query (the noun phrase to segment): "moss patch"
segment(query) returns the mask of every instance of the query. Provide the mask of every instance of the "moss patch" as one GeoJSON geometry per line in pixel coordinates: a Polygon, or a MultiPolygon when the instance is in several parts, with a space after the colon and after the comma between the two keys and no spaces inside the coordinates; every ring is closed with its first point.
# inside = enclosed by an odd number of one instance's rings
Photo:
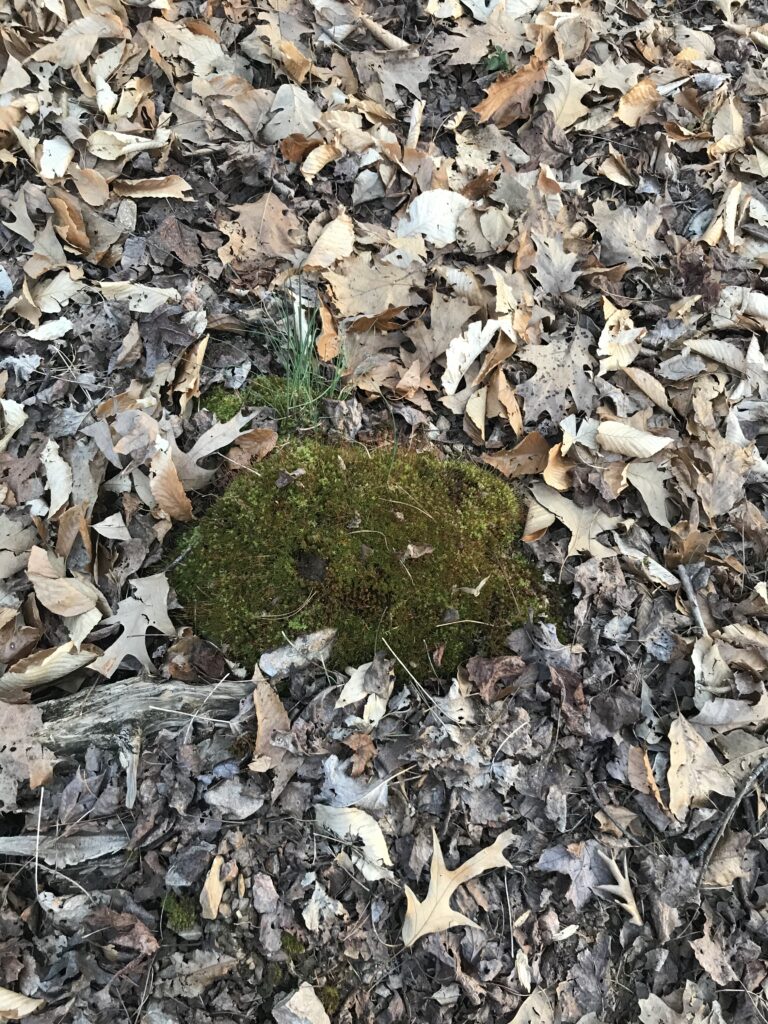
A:
{"type": "Polygon", "coordinates": [[[253,471],[241,474],[183,541],[195,547],[173,572],[173,584],[195,627],[247,664],[295,635],[332,625],[338,630],[333,663],[342,667],[370,660],[385,638],[399,657],[421,674],[430,672],[430,654],[446,673],[474,654],[498,654],[510,629],[548,610],[546,588],[519,548],[521,510],[514,489],[483,467],[385,448],[369,451],[361,446],[336,447],[314,440],[288,443],[253,471]]]}
{"type": "Polygon", "coordinates": [[[200,905],[190,896],[179,896],[174,893],[169,893],[165,898],[163,905],[163,913],[170,928],[175,932],[179,934],[192,930],[198,925],[200,905]]]}
{"type": "Polygon", "coordinates": [[[217,416],[221,423],[229,420],[244,407],[271,406],[281,418],[288,415],[288,388],[285,378],[269,375],[254,375],[248,379],[241,389],[234,391],[218,385],[213,388],[204,396],[202,404],[217,416]]]}

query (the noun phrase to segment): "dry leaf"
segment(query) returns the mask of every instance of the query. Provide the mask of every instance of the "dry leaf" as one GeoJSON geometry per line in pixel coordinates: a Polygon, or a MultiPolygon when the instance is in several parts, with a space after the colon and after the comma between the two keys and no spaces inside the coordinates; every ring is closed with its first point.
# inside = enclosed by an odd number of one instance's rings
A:
{"type": "Polygon", "coordinates": [[[206,920],[216,920],[224,891],[225,885],[221,878],[222,869],[224,864],[224,857],[218,854],[214,858],[205,880],[199,899],[201,907],[201,916],[206,920]]]}
{"type": "Polygon", "coordinates": [[[615,880],[615,884],[601,884],[597,886],[598,889],[616,897],[620,905],[628,915],[632,923],[642,927],[643,923],[632,891],[627,868],[626,851],[624,857],[624,867],[622,872],[613,856],[598,849],[598,854],[607,866],[615,880]]]}
{"type": "Polygon", "coordinates": [[[248,767],[250,771],[261,773],[277,767],[287,753],[286,748],[273,744],[274,734],[288,734],[291,728],[290,720],[278,695],[270,684],[262,679],[257,682],[253,695],[253,699],[257,722],[257,734],[253,752],[253,758],[248,767]]]}
{"type": "Polygon", "coordinates": [[[391,869],[392,863],[386,842],[380,827],[374,818],[365,811],[355,808],[342,808],[323,805],[316,805],[315,809],[317,822],[320,827],[327,829],[342,839],[352,837],[362,841],[362,847],[352,847],[349,852],[352,861],[367,880],[394,879],[391,869]]]}
{"type": "Polygon", "coordinates": [[[450,341],[445,354],[446,368],[442,376],[442,387],[446,395],[455,395],[464,376],[478,357],[489,345],[498,332],[500,324],[498,320],[488,320],[484,325],[479,321],[472,322],[463,333],[450,341]]]}
{"type": "Polygon", "coordinates": [[[45,999],[33,999],[0,986],[0,1020],[20,1020],[41,1008],[45,1003],[45,999]]]}
{"type": "Polygon", "coordinates": [[[491,120],[500,128],[508,127],[513,121],[526,119],[532,100],[540,93],[546,80],[546,63],[534,58],[529,64],[510,75],[501,76],[494,81],[486,91],[486,98],[473,109],[479,116],[481,123],[491,120]]]}
{"type": "Polygon", "coordinates": [[[112,185],[112,190],[115,195],[137,199],[148,198],[171,198],[192,202],[194,197],[186,194],[193,189],[191,185],[178,175],[173,175],[155,178],[123,179],[115,181],[112,185]]]}
{"type": "Polygon", "coordinates": [[[670,750],[670,765],[667,778],[670,791],[669,808],[678,820],[685,820],[691,806],[706,806],[709,802],[709,794],[714,791],[725,796],[733,796],[735,792],[733,782],[726,769],[720,763],[699,732],[682,716],[678,715],[671,725],[669,730],[670,750]]]}
{"type": "Polygon", "coordinates": [[[545,989],[539,987],[525,999],[511,1020],[508,1024],[554,1024],[554,1010],[545,989]]]}
{"type": "MultiPolygon", "coordinates": [[[[615,528],[620,521],[618,517],[612,517],[596,508],[582,508],[552,488],[543,483],[535,483],[532,487],[532,492],[538,504],[560,520],[572,534],[567,553],[567,558],[582,551],[599,558],[612,556],[616,553],[598,540],[600,534],[615,528]]],[[[526,524],[526,537],[528,533],[528,524],[526,524]]]]}
{"type": "Polygon", "coordinates": [[[159,451],[153,456],[150,466],[150,489],[161,511],[174,520],[186,523],[194,518],[191,502],[185,491],[172,457],[168,451],[159,451]]]}
{"type": "Polygon", "coordinates": [[[27,420],[27,415],[22,406],[13,400],[0,398],[0,454],[5,452],[11,439],[27,420]]]}
{"type": "Polygon", "coordinates": [[[597,429],[597,440],[603,450],[631,457],[643,459],[651,457],[674,443],[672,438],[662,437],[618,421],[604,421],[597,429]]]}
{"type": "Polygon", "coordinates": [[[473,206],[472,202],[461,194],[443,189],[433,189],[422,193],[409,204],[406,215],[398,222],[397,233],[398,237],[422,236],[431,244],[437,247],[443,247],[456,241],[457,226],[461,214],[473,206]]]}
{"type": "Polygon", "coordinates": [[[325,362],[330,362],[338,356],[340,349],[340,343],[337,326],[331,312],[324,303],[319,301],[319,310],[321,329],[316,340],[316,347],[319,358],[325,362]]]}
{"type": "Polygon", "coordinates": [[[454,870],[447,870],[437,834],[433,828],[433,849],[431,865],[429,890],[424,901],[419,901],[410,888],[405,886],[407,907],[401,936],[406,947],[411,946],[421,937],[457,926],[479,927],[476,923],[452,908],[450,904],[451,897],[458,887],[486,872],[501,867],[512,867],[502,852],[515,840],[511,830],[501,834],[492,845],[476,854],[454,870]]]}
{"type": "Polygon", "coordinates": [[[327,270],[340,260],[350,256],[354,248],[355,235],[353,222],[346,210],[342,208],[341,212],[323,228],[304,264],[304,270],[327,270]]]}
{"type": "Polygon", "coordinates": [[[625,124],[631,127],[637,126],[641,119],[654,111],[661,102],[662,98],[653,80],[649,78],[645,78],[632,87],[621,99],[618,106],[618,117],[625,124]]]}

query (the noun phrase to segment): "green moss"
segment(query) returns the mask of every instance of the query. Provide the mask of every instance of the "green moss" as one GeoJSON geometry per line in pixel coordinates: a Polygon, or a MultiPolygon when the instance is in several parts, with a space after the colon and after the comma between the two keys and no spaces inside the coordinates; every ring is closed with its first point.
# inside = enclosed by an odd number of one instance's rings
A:
{"type": "Polygon", "coordinates": [[[163,904],[163,913],[169,926],[174,932],[181,934],[195,928],[199,922],[199,906],[192,896],[179,896],[174,893],[169,893],[166,897],[163,904]]]}
{"type": "Polygon", "coordinates": [[[288,412],[287,404],[289,400],[288,386],[285,378],[271,375],[255,375],[246,382],[241,389],[234,391],[218,385],[207,392],[202,401],[203,406],[213,412],[222,423],[230,419],[244,407],[269,406],[275,409],[280,417],[286,416],[288,412]]]}
{"type": "Polygon", "coordinates": [[[327,1014],[332,1017],[338,1010],[342,1001],[341,993],[337,987],[332,985],[324,985],[317,990],[317,994],[327,1014]]]}
{"type": "Polygon", "coordinates": [[[367,450],[362,446],[334,447],[314,440],[286,444],[252,472],[242,473],[184,540],[195,547],[173,572],[173,584],[195,627],[247,664],[297,634],[332,625],[339,631],[332,661],[341,667],[369,661],[386,639],[398,656],[422,675],[430,672],[430,655],[448,673],[472,655],[499,653],[510,630],[549,608],[544,583],[520,550],[521,510],[514,489],[481,466],[388,449],[367,450]]]}
{"type": "Polygon", "coordinates": [[[281,937],[281,946],[284,952],[292,958],[302,956],[306,951],[306,947],[299,939],[289,932],[283,931],[281,937]]]}

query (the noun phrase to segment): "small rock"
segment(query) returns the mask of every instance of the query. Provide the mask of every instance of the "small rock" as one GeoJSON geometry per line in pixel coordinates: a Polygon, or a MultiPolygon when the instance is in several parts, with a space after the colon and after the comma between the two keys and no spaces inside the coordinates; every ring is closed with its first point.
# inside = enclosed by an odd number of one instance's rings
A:
{"type": "Polygon", "coordinates": [[[331,1024],[329,1017],[311,985],[303,982],[298,989],[274,1005],[271,1012],[276,1024],[331,1024]]]}

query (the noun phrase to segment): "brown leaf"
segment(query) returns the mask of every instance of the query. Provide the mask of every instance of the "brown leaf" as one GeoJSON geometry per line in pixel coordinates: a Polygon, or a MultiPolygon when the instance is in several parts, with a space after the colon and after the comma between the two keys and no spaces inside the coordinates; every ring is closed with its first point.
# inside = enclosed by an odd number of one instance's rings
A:
{"type": "Polygon", "coordinates": [[[644,117],[653,112],[661,102],[662,98],[653,80],[648,77],[640,81],[621,97],[617,111],[619,119],[625,124],[634,128],[644,117]]]}
{"type": "Polygon", "coordinates": [[[510,75],[501,76],[493,82],[487,91],[486,98],[473,109],[479,116],[481,122],[492,120],[500,129],[509,126],[513,121],[525,119],[528,115],[532,99],[540,93],[546,80],[546,64],[535,57],[529,64],[510,75]]]}
{"type": "Polygon", "coordinates": [[[546,468],[550,449],[546,439],[537,431],[532,431],[523,438],[515,448],[505,452],[488,453],[481,456],[483,462],[492,466],[509,479],[514,479],[529,475],[538,475],[546,468]]]}
{"type": "Polygon", "coordinates": [[[161,511],[174,520],[188,522],[194,518],[191,502],[185,491],[172,457],[169,452],[159,451],[153,456],[150,466],[150,489],[161,511]]]}
{"type": "Polygon", "coordinates": [[[670,765],[667,778],[670,791],[669,808],[678,820],[685,820],[691,806],[705,806],[709,801],[709,794],[714,791],[725,796],[734,796],[734,785],[724,766],[720,763],[699,732],[679,714],[671,724],[669,732],[670,748],[670,765]]]}
{"type": "Polygon", "coordinates": [[[377,753],[377,749],[369,733],[355,733],[346,738],[343,742],[353,752],[351,772],[352,777],[358,777],[364,773],[368,765],[372,763],[377,753]]]}

